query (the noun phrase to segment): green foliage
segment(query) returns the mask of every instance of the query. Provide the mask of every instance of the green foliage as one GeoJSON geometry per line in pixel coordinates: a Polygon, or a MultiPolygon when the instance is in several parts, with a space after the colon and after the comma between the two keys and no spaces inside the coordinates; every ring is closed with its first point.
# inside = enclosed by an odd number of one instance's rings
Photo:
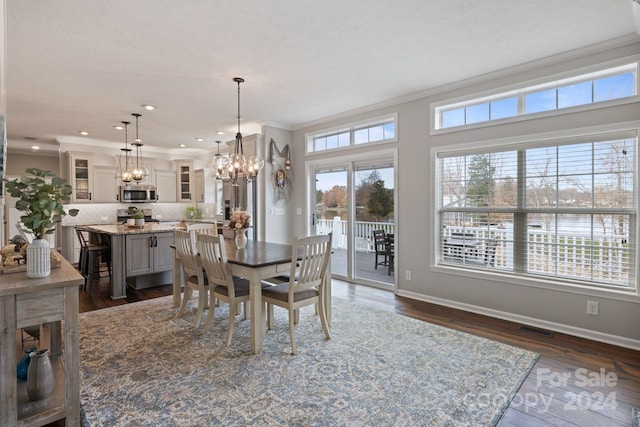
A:
{"type": "Polygon", "coordinates": [[[129,214],[131,218],[138,219],[143,219],[145,215],[143,210],[139,209],[135,206],[129,206],[127,209],[129,214]]]}
{"type": "Polygon", "coordinates": [[[369,198],[367,202],[367,208],[371,215],[375,216],[379,220],[383,217],[387,218],[389,214],[393,212],[394,205],[393,202],[393,191],[384,187],[384,181],[379,179],[372,184],[372,190],[369,195],[369,198]]]}
{"type": "Polygon", "coordinates": [[[491,165],[491,160],[489,156],[485,154],[479,154],[471,157],[468,169],[469,173],[469,180],[467,186],[466,196],[467,200],[467,205],[472,206],[480,206],[482,207],[489,206],[489,202],[492,191],[492,183],[495,172],[495,167],[491,165]]]}
{"type": "Polygon", "coordinates": [[[65,215],[77,216],[79,209],[70,209],[68,213],[64,211],[63,202],[69,202],[72,192],[72,187],[63,179],[56,176],[53,172],[36,168],[29,168],[24,171],[30,176],[23,176],[14,180],[6,180],[6,191],[13,197],[18,198],[15,208],[26,213],[20,217],[24,226],[32,232],[36,238],[41,238],[46,234],[51,234],[55,232],[55,226],[65,215]],[[46,183],[48,178],[51,178],[50,183],[46,183]]]}
{"type": "Polygon", "coordinates": [[[198,206],[196,205],[191,205],[186,208],[186,214],[189,218],[194,219],[198,219],[202,218],[202,214],[198,206]]]}

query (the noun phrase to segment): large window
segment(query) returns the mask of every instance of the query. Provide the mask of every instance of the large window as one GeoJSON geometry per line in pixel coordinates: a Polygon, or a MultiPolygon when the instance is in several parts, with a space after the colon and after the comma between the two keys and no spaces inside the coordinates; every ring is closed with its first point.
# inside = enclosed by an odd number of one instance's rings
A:
{"type": "Polygon", "coordinates": [[[548,141],[464,152],[441,152],[437,154],[437,187],[439,191],[437,205],[439,246],[437,261],[439,265],[472,267],[501,273],[549,279],[563,283],[577,283],[631,290],[635,289],[636,265],[636,194],[637,134],[630,131],[550,142],[548,141]]]}
{"type": "Polygon", "coordinates": [[[348,126],[344,128],[326,131],[307,135],[307,153],[313,153],[339,149],[361,144],[380,142],[391,142],[397,140],[396,133],[396,127],[397,117],[395,115],[387,117],[373,119],[366,122],[354,124],[348,126]]]}
{"type": "Polygon", "coordinates": [[[446,102],[433,108],[433,130],[444,130],[452,128],[476,126],[483,123],[541,113],[552,114],[558,110],[574,107],[582,108],[604,102],[633,97],[638,95],[637,83],[638,79],[637,75],[638,63],[634,61],[623,65],[603,68],[593,71],[550,81],[489,94],[452,103],[446,102]]]}

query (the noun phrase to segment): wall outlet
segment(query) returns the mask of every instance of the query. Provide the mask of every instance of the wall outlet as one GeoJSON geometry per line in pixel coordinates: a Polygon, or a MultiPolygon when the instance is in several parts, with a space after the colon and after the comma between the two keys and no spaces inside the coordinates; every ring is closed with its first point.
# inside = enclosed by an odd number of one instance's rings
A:
{"type": "Polygon", "coordinates": [[[599,310],[599,303],[595,301],[587,301],[587,314],[594,315],[596,315],[597,317],[599,310]]]}
{"type": "Polygon", "coordinates": [[[408,280],[408,281],[412,280],[412,274],[411,270],[406,270],[405,275],[406,280],[408,280]]]}
{"type": "Polygon", "coordinates": [[[106,221],[108,220],[108,216],[103,216],[102,215],[101,220],[106,221]]]}
{"type": "Polygon", "coordinates": [[[155,215],[156,220],[157,219],[161,219],[162,216],[160,215],[155,215]]]}
{"type": "Polygon", "coordinates": [[[299,215],[303,214],[302,213],[302,209],[301,208],[297,208],[296,210],[296,214],[299,215]]]}

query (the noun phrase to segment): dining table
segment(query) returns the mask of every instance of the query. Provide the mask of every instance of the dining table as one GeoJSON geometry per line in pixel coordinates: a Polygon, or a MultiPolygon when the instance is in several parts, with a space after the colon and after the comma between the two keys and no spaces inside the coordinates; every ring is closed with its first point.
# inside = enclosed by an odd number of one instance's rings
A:
{"type": "MultiPolygon", "coordinates": [[[[263,310],[261,281],[265,279],[270,279],[290,273],[292,260],[292,245],[263,241],[249,240],[245,248],[237,249],[233,239],[224,239],[226,255],[233,275],[245,278],[250,281],[250,340],[253,354],[261,353],[262,347],[262,340],[264,329],[264,318],[265,314],[263,310]]],[[[184,274],[180,261],[176,255],[174,259],[173,278],[173,307],[179,307],[181,302],[184,279],[184,274]]],[[[331,265],[329,261],[325,278],[324,295],[327,319],[330,324],[331,318],[331,265]]]]}

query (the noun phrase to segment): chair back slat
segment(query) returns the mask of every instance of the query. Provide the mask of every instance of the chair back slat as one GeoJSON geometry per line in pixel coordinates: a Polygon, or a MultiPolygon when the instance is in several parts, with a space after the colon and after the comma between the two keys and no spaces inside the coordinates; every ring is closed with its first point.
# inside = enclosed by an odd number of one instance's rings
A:
{"type": "Polygon", "coordinates": [[[190,233],[185,231],[178,230],[174,230],[174,242],[176,250],[176,254],[181,261],[184,271],[190,276],[197,276],[202,267],[202,265],[197,255],[193,250],[190,233]]]}
{"type": "Polygon", "coordinates": [[[222,236],[218,235],[198,234],[196,238],[196,246],[209,282],[216,285],[227,286],[229,288],[229,294],[234,291],[231,267],[228,263],[225,248],[224,240],[222,236]]]}
{"type": "Polygon", "coordinates": [[[292,264],[290,276],[290,285],[289,290],[290,294],[307,288],[316,287],[322,284],[324,280],[329,259],[331,252],[331,234],[326,235],[322,235],[299,238],[294,242],[292,253],[292,264]],[[299,254],[301,259],[295,262],[299,254]],[[296,270],[296,264],[300,266],[296,270]],[[298,280],[296,282],[296,272],[298,280]]]}
{"type": "Polygon", "coordinates": [[[196,238],[197,234],[202,234],[217,235],[217,225],[208,223],[200,223],[196,224],[187,224],[186,229],[190,234],[192,241],[193,249],[194,253],[198,253],[196,246],[196,238]]]}

